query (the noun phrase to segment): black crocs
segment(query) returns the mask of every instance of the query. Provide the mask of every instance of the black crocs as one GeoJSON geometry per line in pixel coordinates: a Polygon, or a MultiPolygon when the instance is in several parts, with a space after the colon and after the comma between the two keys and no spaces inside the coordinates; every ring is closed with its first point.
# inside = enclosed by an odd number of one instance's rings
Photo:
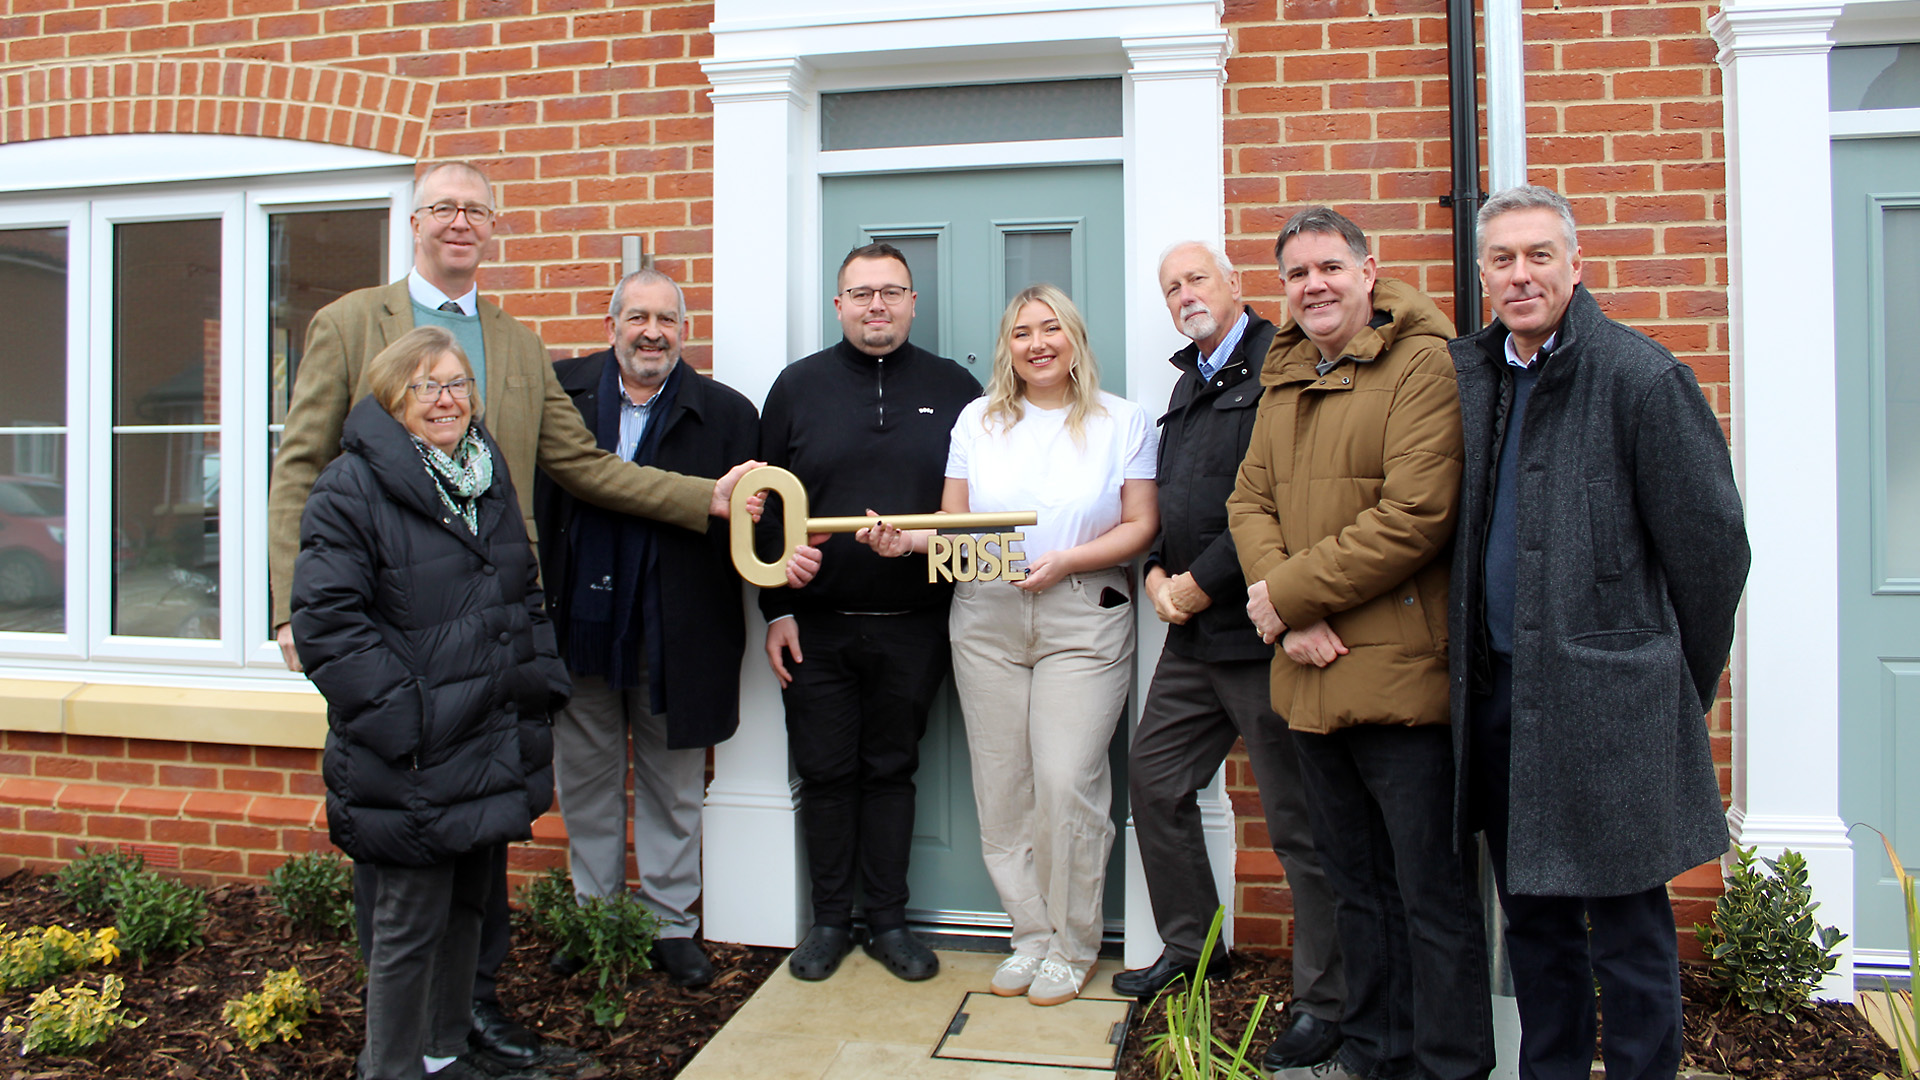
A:
{"type": "Polygon", "coordinates": [[[882,964],[895,976],[906,981],[920,981],[934,977],[939,971],[939,960],[935,953],[903,927],[876,933],[864,947],[867,954],[882,964]]]}
{"type": "Polygon", "coordinates": [[[816,924],[790,956],[788,966],[794,977],[808,981],[819,981],[830,977],[853,946],[851,932],[846,928],[816,924]]]}

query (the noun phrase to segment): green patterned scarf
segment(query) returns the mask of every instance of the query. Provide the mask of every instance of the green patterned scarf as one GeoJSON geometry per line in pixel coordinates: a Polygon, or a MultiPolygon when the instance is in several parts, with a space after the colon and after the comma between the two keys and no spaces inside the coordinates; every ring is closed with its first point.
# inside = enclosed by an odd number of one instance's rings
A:
{"type": "Polygon", "coordinates": [[[477,535],[477,499],[491,486],[493,475],[491,454],[475,428],[470,425],[451,456],[413,435],[413,441],[420,453],[427,472],[435,480],[435,488],[443,504],[461,517],[472,535],[477,535]]]}

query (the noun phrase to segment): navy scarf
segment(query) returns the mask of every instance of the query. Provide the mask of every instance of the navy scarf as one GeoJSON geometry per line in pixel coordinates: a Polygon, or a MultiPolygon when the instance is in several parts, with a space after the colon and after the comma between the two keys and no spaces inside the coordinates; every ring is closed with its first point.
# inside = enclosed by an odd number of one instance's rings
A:
{"type": "MultiPolygon", "coordinates": [[[[625,690],[637,685],[642,675],[648,676],[651,709],[657,716],[665,714],[667,666],[664,661],[664,620],[659,588],[649,587],[656,579],[655,527],[648,520],[616,513],[578,501],[571,539],[572,590],[568,653],[569,668],[577,674],[604,676],[611,688],[625,690]],[[640,663],[639,647],[646,647],[645,664],[640,663]]],[[[622,395],[617,358],[608,357],[597,391],[596,442],[601,449],[617,453],[622,395]]],[[[683,365],[677,363],[655,396],[647,426],[633,456],[635,464],[651,465],[674,407],[683,365]]]]}

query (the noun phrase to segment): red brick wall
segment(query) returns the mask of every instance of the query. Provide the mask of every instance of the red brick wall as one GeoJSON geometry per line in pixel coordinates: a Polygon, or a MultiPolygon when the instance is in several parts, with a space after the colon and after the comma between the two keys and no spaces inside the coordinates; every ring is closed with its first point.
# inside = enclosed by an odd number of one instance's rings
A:
{"type": "MultiPolygon", "coordinates": [[[[698,62],[711,54],[711,4],[606,0],[177,0],[102,4],[98,0],[0,0],[0,142],[80,133],[177,130],[299,137],[373,148],[428,160],[458,156],[479,162],[499,182],[502,220],[481,285],[560,355],[604,345],[599,319],[619,267],[620,236],[636,233],[684,285],[697,330],[711,325],[712,113],[698,62]]],[[[1581,226],[1588,284],[1612,314],[1659,338],[1695,368],[1716,411],[1727,416],[1727,326],[1722,115],[1713,46],[1704,28],[1714,6],[1697,0],[1525,0],[1532,179],[1559,187],[1573,199],[1581,226]]],[[[1226,226],[1229,253],[1244,268],[1249,299],[1271,316],[1282,309],[1270,240],[1292,208],[1327,201],[1357,219],[1373,236],[1385,272],[1420,286],[1451,310],[1450,215],[1436,201],[1449,188],[1445,0],[1226,0],[1225,21],[1234,41],[1225,94],[1226,226]]],[[[168,814],[128,813],[134,784],[106,778],[101,766],[164,768],[170,743],[87,750],[13,747],[0,768],[0,858],[53,858],[96,824],[179,846],[181,865],[197,873],[256,873],[265,850],[216,856],[224,838],[260,840],[274,827],[284,845],[312,843],[303,823],[251,821],[249,815],[293,812],[269,800],[312,798],[312,755],[303,764],[268,765],[284,752],[189,745],[175,768],[202,770],[209,784],[159,784],[197,794],[168,814]],[[208,801],[228,774],[282,776],[282,788],[208,801]],[[84,774],[41,773],[38,754],[84,774]],[[90,786],[130,788],[114,807],[90,786]],[[158,833],[207,831],[201,839],[163,840],[158,833]]],[[[1292,917],[1243,756],[1230,763],[1228,780],[1240,816],[1240,936],[1245,943],[1284,946],[1292,917]]],[[[1689,925],[1713,891],[1711,877],[1676,890],[1678,921],[1689,925]]],[[[1728,787],[1729,707],[1711,716],[1724,791],[1728,787]]],[[[688,347],[697,366],[711,367],[704,342],[688,347]]],[[[518,857],[552,862],[552,849],[529,849],[518,857]]]]}

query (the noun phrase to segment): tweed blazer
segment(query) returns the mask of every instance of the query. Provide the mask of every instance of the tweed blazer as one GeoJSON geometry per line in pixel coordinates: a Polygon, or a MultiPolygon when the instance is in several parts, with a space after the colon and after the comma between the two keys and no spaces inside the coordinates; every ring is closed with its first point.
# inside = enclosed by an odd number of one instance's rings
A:
{"type": "MultiPolygon", "coordinates": [[[[545,347],[533,331],[485,299],[478,302],[486,353],[483,415],[509,471],[529,537],[538,542],[533,499],[536,466],[573,494],[597,505],[704,532],[715,482],[631,464],[597,448],[572,401],[558,381],[545,347]]],[[[271,475],[268,507],[270,584],[275,628],[289,620],[289,600],[302,509],[320,471],[339,454],[342,427],[352,404],[367,394],[365,363],[415,326],[407,282],[401,281],[352,292],[322,309],[310,324],[279,451],[271,475]]]]}

